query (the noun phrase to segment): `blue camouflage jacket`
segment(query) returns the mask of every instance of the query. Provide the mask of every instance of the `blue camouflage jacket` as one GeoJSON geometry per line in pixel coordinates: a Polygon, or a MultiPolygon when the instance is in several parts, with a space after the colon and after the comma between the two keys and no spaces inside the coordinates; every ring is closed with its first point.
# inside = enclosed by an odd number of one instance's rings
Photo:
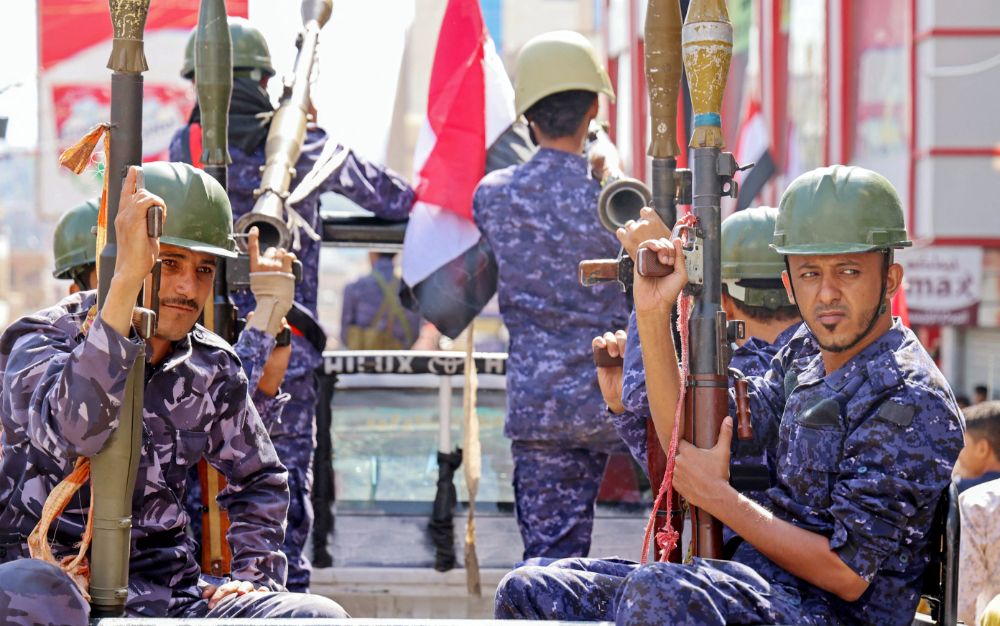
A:
{"type": "Polygon", "coordinates": [[[929,559],[927,540],[939,497],[947,485],[963,442],[964,422],[948,384],[914,334],[897,320],[891,329],[836,371],[827,374],[821,354],[808,328],[803,325],[785,347],[778,352],[764,377],[749,376],[754,439],[745,443],[733,438],[734,453],[760,454],[765,449],[776,449],[778,484],[766,492],[773,514],[794,524],[830,538],[830,546],[851,569],[871,584],[859,600],[850,604],[787,573],[746,542],[737,550],[734,560],[749,565],[769,581],[795,590],[805,598],[826,603],[847,625],[910,625],[919,599],[923,573],[929,559]]]}
{"type": "Polygon", "coordinates": [[[507,408],[505,436],[514,440],[581,441],[609,440],[615,437],[593,370],[591,338],[609,328],[620,328],[626,323],[628,312],[625,297],[614,284],[585,289],[578,283],[578,262],[590,258],[614,258],[620,247],[614,236],[602,227],[595,212],[601,185],[591,177],[585,157],[543,147],[528,162],[492,172],[481,181],[474,196],[473,217],[495,256],[498,267],[497,289],[501,314],[510,334],[507,380],[507,408]]]}
{"type": "MultiPolygon", "coordinates": [[[[232,577],[276,590],[283,589],[287,562],[280,550],[289,498],[286,470],[279,462],[251,396],[274,341],[267,336],[247,337],[246,357],[254,378],[249,380],[234,349],[203,327],[197,325],[158,366],[147,363],[142,453],[133,497],[129,612],[163,616],[178,593],[197,598],[200,569],[193,556],[195,544],[183,531],[189,520],[183,507],[188,469],[204,456],[229,482],[219,496],[220,505],[228,510],[232,526],[227,536],[233,552],[232,577]]],[[[97,455],[117,427],[128,374],[140,349],[137,337],[124,338],[97,318],[85,336],[81,328],[96,299],[96,291],[73,295],[53,307],[16,321],[0,337],[2,454],[0,458],[0,544],[8,558],[27,557],[26,538],[39,520],[43,503],[56,484],[70,473],[77,457],[97,455]]],[[[53,551],[57,558],[72,552],[85,527],[90,500],[89,489],[81,489],[52,527],[53,551]]],[[[285,399],[280,395],[267,410],[278,410],[285,399]]]]}
{"type": "MultiPolygon", "coordinates": [[[[623,369],[622,401],[626,411],[617,415],[611,414],[612,421],[617,431],[642,469],[648,474],[648,455],[647,420],[651,415],[646,390],[645,374],[636,317],[634,310],[629,319],[623,369]]],[[[730,366],[741,371],[745,376],[762,376],[769,370],[771,358],[790,341],[802,324],[798,321],[780,334],[773,345],[758,337],[751,337],[734,351],[730,366]]]]}

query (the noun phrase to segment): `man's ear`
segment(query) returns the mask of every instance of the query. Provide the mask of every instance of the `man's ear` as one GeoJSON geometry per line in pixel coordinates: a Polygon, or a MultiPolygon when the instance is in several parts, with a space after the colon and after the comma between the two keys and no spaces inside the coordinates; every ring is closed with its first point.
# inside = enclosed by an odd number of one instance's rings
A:
{"type": "Polygon", "coordinates": [[[75,282],[69,286],[69,294],[72,295],[76,294],[76,293],[80,292],[80,288],[75,282]]]}
{"type": "Polygon", "coordinates": [[[893,298],[899,291],[902,287],[903,283],[903,277],[904,271],[901,265],[897,264],[893,264],[888,268],[887,273],[886,294],[888,298],[893,298]]]}
{"type": "Polygon", "coordinates": [[[587,115],[588,127],[589,125],[589,121],[596,118],[598,116],[600,108],[600,98],[595,94],[594,100],[588,111],[587,115]]]}
{"type": "Polygon", "coordinates": [[[786,289],[787,294],[791,304],[795,304],[794,292],[791,287],[789,275],[787,271],[782,271],[782,281],[786,289]]]}

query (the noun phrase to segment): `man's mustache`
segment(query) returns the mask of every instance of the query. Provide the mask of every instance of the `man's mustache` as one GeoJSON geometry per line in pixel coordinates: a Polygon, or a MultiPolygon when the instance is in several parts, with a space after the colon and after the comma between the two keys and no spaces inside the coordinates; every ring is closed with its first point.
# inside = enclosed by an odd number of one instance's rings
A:
{"type": "Polygon", "coordinates": [[[196,301],[179,297],[169,297],[161,299],[161,306],[165,305],[170,306],[175,306],[189,308],[193,310],[198,310],[199,307],[196,301]]]}
{"type": "Polygon", "coordinates": [[[846,317],[850,317],[850,311],[848,308],[840,306],[823,306],[821,305],[814,308],[814,317],[818,317],[827,313],[841,313],[846,317]]]}

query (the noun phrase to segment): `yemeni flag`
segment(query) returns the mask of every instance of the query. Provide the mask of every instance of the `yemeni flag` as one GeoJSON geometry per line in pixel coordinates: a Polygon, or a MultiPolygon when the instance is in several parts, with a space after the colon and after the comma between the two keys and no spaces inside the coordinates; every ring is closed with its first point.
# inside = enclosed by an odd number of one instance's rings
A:
{"type": "Polygon", "coordinates": [[[771,136],[759,100],[751,95],[739,126],[739,133],[736,146],[735,155],[740,165],[756,163],[751,169],[738,173],[736,178],[739,185],[739,193],[735,208],[736,212],[752,206],[754,200],[761,192],[766,184],[775,173],[775,166],[770,149],[771,136]]]}
{"type": "Polygon", "coordinates": [[[495,149],[489,160],[491,167],[510,165],[531,158],[524,133],[511,128],[516,116],[513,89],[485,25],[478,0],[449,0],[441,27],[431,77],[426,118],[421,125],[414,158],[416,201],[406,228],[402,264],[404,304],[424,316],[444,334],[453,338],[460,333],[496,292],[496,264],[472,218],[472,200],[477,185],[487,171],[488,151],[495,149]]]}

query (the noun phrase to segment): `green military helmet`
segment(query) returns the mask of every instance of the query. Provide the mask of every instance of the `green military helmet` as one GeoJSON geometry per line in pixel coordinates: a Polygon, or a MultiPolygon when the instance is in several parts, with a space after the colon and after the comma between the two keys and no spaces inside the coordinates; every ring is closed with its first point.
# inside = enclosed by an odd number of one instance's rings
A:
{"type": "Polygon", "coordinates": [[[784,287],[767,288],[757,281],[780,281],[785,266],[783,257],[771,248],[778,210],[769,206],[738,211],[723,221],[721,227],[722,265],[721,275],[730,296],[749,306],[762,307],[772,310],[791,305],[784,287]]]}
{"type": "Polygon", "coordinates": [[[568,90],[582,90],[607,94],[614,102],[615,94],[608,73],[599,61],[597,53],[590,41],[581,34],[573,31],[552,31],[538,36],[528,41],[522,48],[517,59],[515,97],[518,116],[522,115],[537,102],[550,95],[568,90]]]}
{"type": "Polygon", "coordinates": [[[763,279],[780,279],[785,267],[783,257],[771,248],[778,213],[777,209],[769,207],[760,207],[738,211],[724,220],[721,225],[722,273],[723,280],[763,279]]]}
{"type": "MultiPolygon", "coordinates": [[[[233,48],[233,70],[260,69],[263,75],[272,76],[276,73],[272,65],[267,43],[261,32],[245,18],[229,16],[228,20],[233,48]]],[[[196,32],[196,27],[191,33],[186,46],[183,68],[181,74],[185,79],[193,79],[195,72],[194,47],[196,32]]]]}
{"type": "Polygon", "coordinates": [[[97,261],[97,239],[93,229],[98,223],[100,204],[100,197],[96,197],[72,208],[61,216],[55,230],[53,245],[55,260],[55,269],[52,275],[58,279],[72,279],[81,271],[86,270],[97,261]]]}
{"type": "Polygon", "coordinates": [[[216,180],[201,170],[184,163],[153,162],[142,165],[146,189],[163,200],[167,209],[160,243],[229,258],[237,258],[231,205],[225,190],[216,180]]]}
{"type": "Polygon", "coordinates": [[[912,246],[907,237],[901,201],[893,186],[882,176],[872,171],[859,167],[836,165],[828,168],[820,168],[804,174],[793,181],[782,197],[773,238],[773,248],[782,255],[830,255],[860,253],[912,246]]]}

